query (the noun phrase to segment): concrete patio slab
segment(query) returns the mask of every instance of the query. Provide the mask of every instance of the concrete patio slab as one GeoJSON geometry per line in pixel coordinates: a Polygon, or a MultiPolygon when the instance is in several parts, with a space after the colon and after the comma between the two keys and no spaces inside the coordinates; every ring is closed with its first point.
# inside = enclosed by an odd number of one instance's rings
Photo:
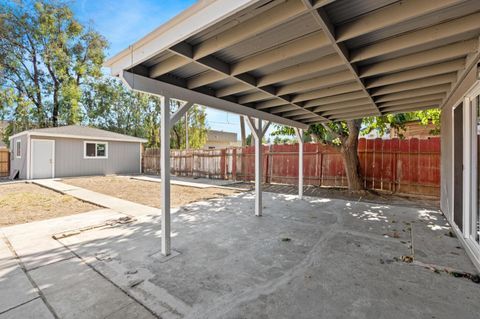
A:
{"type": "Polygon", "coordinates": [[[53,319],[55,318],[40,298],[38,298],[17,307],[11,310],[0,315],[0,319],[20,319],[18,318],[25,319],[53,319]]]}
{"type": "Polygon", "coordinates": [[[126,215],[107,209],[102,209],[91,212],[85,213],[35,222],[7,227],[0,229],[0,233],[3,233],[8,239],[21,259],[26,269],[29,270],[33,269],[62,260],[74,257],[71,252],[58,242],[52,239],[52,235],[58,233],[102,223],[108,220],[125,216],[126,215]]]}
{"type": "Polygon", "coordinates": [[[34,299],[38,297],[38,295],[34,288],[20,267],[13,267],[6,271],[2,271],[1,276],[0,282],[1,286],[0,295],[0,313],[4,312],[34,299]]]}
{"type": "Polygon", "coordinates": [[[35,289],[17,262],[15,257],[6,244],[3,237],[0,237],[0,314],[5,313],[9,310],[19,306],[39,297],[35,289]]]}
{"type": "Polygon", "coordinates": [[[172,226],[174,248],[182,253],[163,264],[151,257],[160,249],[159,217],[141,217],[135,223],[85,232],[60,240],[66,245],[104,275],[163,318],[317,318],[321,316],[327,318],[392,318],[419,317],[452,318],[454,314],[463,318],[476,318],[480,307],[474,298],[480,286],[466,279],[455,278],[447,273],[436,273],[418,266],[401,262],[400,258],[411,254],[411,237],[426,251],[426,255],[418,254],[417,259],[426,263],[438,262],[439,267],[450,266],[466,271],[475,271],[456,239],[448,236],[449,228],[441,214],[429,210],[315,198],[298,199],[292,195],[264,194],[264,216],[260,218],[253,216],[254,198],[252,192],[185,206],[174,216],[172,226]],[[431,243],[439,237],[443,236],[439,244],[421,245],[421,241],[431,243]],[[449,258],[452,252],[459,258],[449,258]],[[413,238],[410,228],[414,222],[413,238]],[[459,291],[452,297],[450,291],[459,291]]]}
{"type": "MultiPolygon", "coordinates": [[[[264,217],[254,217],[254,193],[248,192],[187,205],[177,210],[172,217],[173,248],[180,254],[163,262],[158,259],[161,241],[161,217],[158,209],[151,215],[149,207],[136,210],[138,204],[129,204],[121,210],[131,209],[130,216],[136,217],[128,223],[107,223],[112,220],[125,217],[126,213],[108,209],[0,229],[25,264],[28,272],[50,306],[60,318],[316,318],[453,318],[477,318],[480,306],[475,298],[480,286],[464,278],[456,278],[442,270],[446,267],[474,273],[475,269],[466,256],[457,239],[450,236],[450,226],[437,210],[309,197],[299,200],[296,195],[264,193],[264,217]],[[418,262],[438,265],[438,272],[401,261],[401,257],[413,254],[418,262]],[[66,232],[66,237],[51,238],[66,232]]],[[[15,275],[6,277],[0,274],[0,280],[11,281],[8,287],[17,287],[20,292],[5,307],[4,317],[35,307],[40,307],[38,294],[25,295],[25,273],[14,274],[10,268],[17,266],[10,252],[0,245],[0,267],[15,275]]],[[[58,181],[49,181],[45,184],[81,196],[115,202],[115,198],[96,197],[80,188],[67,189],[58,181]]],[[[1,285],[0,294],[10,293],[1,285]]]]}
{"type": "Polygon", "coordinates": [[[39,268],[30,272],[33,279],[37,283],[47,299],[54,309],[60,318],[104,318],[111,316],[128,307],[134,308],[137,318],[155,318],[147,309],[138,306],[132,299],[108,281],[104,279],[92,269],[78,259],[70,259],[39,268]]]}
{"type": "MultiPolygon", "coordinates": [[[[120,289],[97,273],[57,240],[53,239],[51,235],[89,226],[102,225],[113,220],[125,217],[125,214],[106,209],[101,209],[96,211],[3,228],[0,231],[8,240],[24,265],[29,275],[43,294],[58,317],[63,318],[120,318],[127,313],[136,318],[155,318],[152,314],[144,307],[127,295],[120,289]]],[[[43,302],[29,280],[16,261],[13,254],[4,243],[0,240],[0,318],[51,318],[52,316],[43,302]],[[33,311],[38,311],[38,315],[33,311]]]]}

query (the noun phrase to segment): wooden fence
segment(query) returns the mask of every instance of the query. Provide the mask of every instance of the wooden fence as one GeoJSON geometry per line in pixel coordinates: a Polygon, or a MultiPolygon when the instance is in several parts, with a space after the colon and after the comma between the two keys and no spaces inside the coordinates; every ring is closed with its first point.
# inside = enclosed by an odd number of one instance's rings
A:
{"type": "MultiPolygon", "coordinates": [[[[384,140],[380,139],[370,140],[361,138],[358,151],[362,174],[366,188],[390,191],[398,193],[434,196],[439,196],[440,186],[440,138],[399,140],[399,139],[384,140]]],[[[254,147],[207,150],[171,150],[171,170],[173,174],[180,176],[204,177],[218,179],[229,179],[237,181],[250,181],[254,179],[254,147]]],[[[304,147],[304,185],[311,185],[333,187],[347,187],[347,181],[341,154],[333,147],[316,143],[306,143],[304,147]]],[[[292,145],[275,145],[263,146],[263,182],[270,183],[296,184],[298,180],[298,144],[292,145]]],[[[144,152],[143,161],[143,169],[146,174],[159,174],[159,149],[148,149],[144,152]]]]}
{"type": "Polygon", "coordinates": [[[0,177],[5,177],[9,176],[10,164],[10,154],[8,150],[9,149],[0,149],[0,177]]]}

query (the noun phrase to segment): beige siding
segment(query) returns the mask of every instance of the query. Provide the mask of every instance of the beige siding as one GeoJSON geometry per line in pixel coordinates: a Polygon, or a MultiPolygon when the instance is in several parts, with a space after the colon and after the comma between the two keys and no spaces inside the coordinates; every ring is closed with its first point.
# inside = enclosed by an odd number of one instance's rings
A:
{"type": "Polygon", "coordinates": [[[10,171],[19,170],[19,179],[27,179],[27,135],[25,134],[10,140],[10,144],[11,156],[10,154],[11,162],[10,171]],[[21,141],[21,158],[17,158],[16,153],[16,143],[17,139],[21,141]]]}
{"type": "MultiPolygon", "coordinates": [[[[84,140],[60,138],[55,141],[55,177],[79,176],[92,175],[119,174],[140,173],[140,147],[139,143],[131,142],[118,142],[108,141],[108,158],[102,159],[84,159],[84,140]]],[[[94,140],[98,142],[107,142],[105,141],[94,140]]]]}

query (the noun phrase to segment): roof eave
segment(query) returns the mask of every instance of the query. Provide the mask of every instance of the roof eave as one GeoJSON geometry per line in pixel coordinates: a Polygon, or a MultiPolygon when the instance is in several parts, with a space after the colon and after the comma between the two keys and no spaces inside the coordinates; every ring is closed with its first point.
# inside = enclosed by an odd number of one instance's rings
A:
{"type": "Polygon", "coordinates": [[[25,135],[31,136],[48,137],[68,138],[75,139],[93,140],[110,141],[120,142],[141,143],[145,143],[149,141],[147,139],[137,138],[133,139],[113,138],[95,136],[75,135],[65,134],[47,133],[31,131],[27,131],[18,133],[9,137],[9,141],[20,136],[25,135]]]}
{"type": "Polygon", "coordinates": [[[170,47],[201,31],[235,13],[260,0],[205,0],[196,3],[184,11],[128,47],[107,60],[104,64],[105,67],[110,67],[112,76],[119,76],[123,70],[126,70],[152,57],[170,47]]]}

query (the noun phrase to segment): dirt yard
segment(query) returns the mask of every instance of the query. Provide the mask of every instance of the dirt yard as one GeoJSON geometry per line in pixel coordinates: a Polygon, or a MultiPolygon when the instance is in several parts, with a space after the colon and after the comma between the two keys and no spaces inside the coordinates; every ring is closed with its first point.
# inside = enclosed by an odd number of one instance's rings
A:
{"type": "MultiPolygon", "coordinates": [[[[92,177],[65,179],[63,182],[71,185],[80,187],[104,194],[127,200],[154,207],[160,208],[160,183],[136,180],[125,177],[107,176],[100,176],[96,177],[92,177]]],[[[237,193],[238,191],[228,189],[216,188],[199,188],[175,185],[171,185],[171,207],[178,207],[190,203],[229,195],[237,193]]]]}
{"type": "Polygon", "coordinates": [[[0,227],[24,223],[86,212],[97,209],[97,206],[83,202],[67,195],[63,195],[58,193],[36,185],[24,183],[0,185],[0,227]]]}

